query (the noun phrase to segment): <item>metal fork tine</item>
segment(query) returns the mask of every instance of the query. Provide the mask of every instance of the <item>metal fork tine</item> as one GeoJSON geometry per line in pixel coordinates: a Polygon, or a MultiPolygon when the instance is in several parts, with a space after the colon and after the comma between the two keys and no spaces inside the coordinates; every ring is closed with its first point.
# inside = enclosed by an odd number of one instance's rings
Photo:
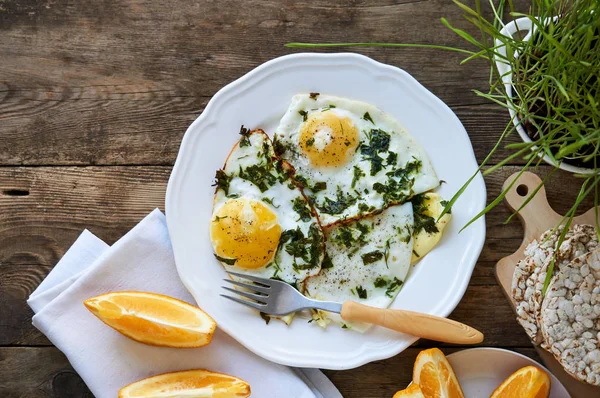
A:
{"type": "Polygon", "coordinates": [[[249,280],[265,285],[265,286],[270,288],[271,284],[270,280],[263,278],[253,276],[234,272],[229,271],[225,271],[228,273],[235,276],[249,280]]]}
{"type": "Polygon", "coordinates": [[[251,290],[267,294],[270,292],[270,288],[265,287],[261,285],[245,283],[230,279],[223,279],[223,281],[242,287],[251,290]]]}
{"type": "Polygon", "coordinates": [[[222,288],[226,290],[241,296],[257,301],[262,304],[267,304],[268,298],[268,296],[259,295],[255,294],[249,293],[242,291],[223,286],[222,288]]]}
{"type": "Polygon", "coordinates": [[[249,307],[259,311],[263,311],[266,306],[267,305],[255,303],[245,300],[234,297],[228,296],[223,294],[219,295],[221,296],[228,299],[238,303],[249,307]]]}

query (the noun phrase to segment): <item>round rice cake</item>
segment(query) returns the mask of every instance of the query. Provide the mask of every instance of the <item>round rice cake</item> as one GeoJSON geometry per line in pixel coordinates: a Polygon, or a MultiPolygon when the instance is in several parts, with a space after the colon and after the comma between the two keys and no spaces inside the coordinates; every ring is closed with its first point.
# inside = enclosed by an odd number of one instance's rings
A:
{"type": "MultiPolygon", "coordinates": [[[[525,258],[518,263],[513,275],[512,288],[512,295],[516,305],[517,319],[531,339],[536,343],[544,345],[544,341],[540,341],[538,334],[540,311],[543,298],[542,293],[548,267],[555,256],[556,246],[563,228],[559,228],[547,231],[537,240],[532,241],[525,250],[525,258]]],[[[556,272],[576,258],[593,250],[598,246],[598,239],[593,225],[573,225],[566,234],[556,256],[556,262],[553,272],[556,272]]]]}
{"type": "Polygon", "coordinates": [[[600,387],[600,248],[575,259],[569,264],[562,267],[552,279],[541,307],[540,329],[550,351],[568,373],[579,380],[600,387]]]}

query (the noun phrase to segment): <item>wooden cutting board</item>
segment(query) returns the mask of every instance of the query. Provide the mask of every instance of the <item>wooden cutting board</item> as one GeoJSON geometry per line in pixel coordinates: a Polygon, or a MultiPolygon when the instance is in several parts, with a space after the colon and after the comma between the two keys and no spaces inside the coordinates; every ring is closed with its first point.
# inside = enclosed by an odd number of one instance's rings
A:
{"type": "MultiPolygon", "coordinates": [[[[519,212],[518,216],[524,227],[524,238],[520,247],[515,253],[500,260],[495,266],[496,277],[515,311],[515,304],[511,295],[512,277],[517,263],[524,258],[524,250],[531,240],[538,238],[544,232],[556,226],[564,218],[551,208],[547,200],[545,188],[543,186],[528,204],[519,212]]],[[[579,381],[567,374],[553,355],[540,347],[536,346],[537,351],[547,368],[552,371],[574,398],[585,397],[600,397],[600,387],[594,387],[579,381]]],[[[530,193],[534,191],[542,181],[538,176],[529,172],[524,172],[505,196],[505,203],[513,211],[517,210],[525,201],[530,193]]],[[[593,208],[574,219],[573,223],[594,225],[595,212],[593,208]]],[[[503,187],[504,190],[516,179],[519,173],[515,173],[506,180],[503,187]]]]}

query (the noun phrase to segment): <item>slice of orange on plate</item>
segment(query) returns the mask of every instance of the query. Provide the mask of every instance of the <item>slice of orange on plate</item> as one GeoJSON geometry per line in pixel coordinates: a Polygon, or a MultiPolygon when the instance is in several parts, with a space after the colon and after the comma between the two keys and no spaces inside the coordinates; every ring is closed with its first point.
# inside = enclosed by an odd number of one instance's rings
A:
{"type": "Polygon", "coordinates": [[[84,302],[85,306],[102,321],[124,335],[139,342],[152,345],[174,347],[178,348],[199,347],[209,344],[216,328],[216,323],[212,318],[200,309],[180,300],[170,297],[153,293],[130,291],[109,293],[91,298],[84,302]]]}
{"type": "Polygon", "coordinates": [[[423,394],[421,389],[419,385],[415,383],[410,384],[406,389],[399,391],[394,394],[393,398],[426,398],[423,394]]]}
{"type": "Polygon", "coordinates": [[[490,398],[510,398],[514,397],[527,398],[545,398],[549,396],[551,385],[551,380],[547,373],[534,366],[527,366],[518,370],[506,379],[493,393],[490,398]]]}
{"type": "Polygon", "coordinates": [[[251,392],[250,387],[246,382],[236,377],[201,369],[175,372],[158,375],[133,383],[123,388],[119,391],[118,398],[210,398],[238,398],[249,397],[251,392]]]}
{"type": "Polygon", "coordinates": [[[442,352],[436,348],[432,348],[420,352],[416,358],[413,370],[413,383],[418,384],[423,394],[426,398],[464,398],[464,395],[454,372],[451,366],[442,352]]]}

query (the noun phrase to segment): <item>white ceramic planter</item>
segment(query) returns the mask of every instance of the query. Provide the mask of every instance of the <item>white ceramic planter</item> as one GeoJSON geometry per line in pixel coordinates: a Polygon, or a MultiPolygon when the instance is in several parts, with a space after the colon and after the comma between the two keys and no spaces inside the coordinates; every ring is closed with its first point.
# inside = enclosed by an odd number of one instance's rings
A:
{"type": "MultiPolygon", "coordinates": [[[[528,32],[523,38],[523,40],[530,40],[533,32],[535,29],[530,18],[523,17],[512,21],[504,26],[500,33],[509,36],[513,36],[518,32],[528,32]]],[[[513,89],[512,82],[512,75],[511,65],[496,56],[495,62],[502,79],[509,98],[512,98],[513,89]]],[[[578,167],[564,163],[558,164],[554,159],[547,155],[544,155],[543,160],[549,164],[570,172],[580,174],[591,174],[595,171],[591,169],[578,167]]],[[[509,113],[518,133],[524,142],[533,142],[527,134],[520,122],[513,109],[509,107],[509,113]]],[[[496,45],[502,47],[498,47],[498,52],[506,56],[506,47],[502,46],[502,41],[496,40],[496,45]]],[[[508,104],[511,105],[510,100],[507,100],[508,104]]]]}

